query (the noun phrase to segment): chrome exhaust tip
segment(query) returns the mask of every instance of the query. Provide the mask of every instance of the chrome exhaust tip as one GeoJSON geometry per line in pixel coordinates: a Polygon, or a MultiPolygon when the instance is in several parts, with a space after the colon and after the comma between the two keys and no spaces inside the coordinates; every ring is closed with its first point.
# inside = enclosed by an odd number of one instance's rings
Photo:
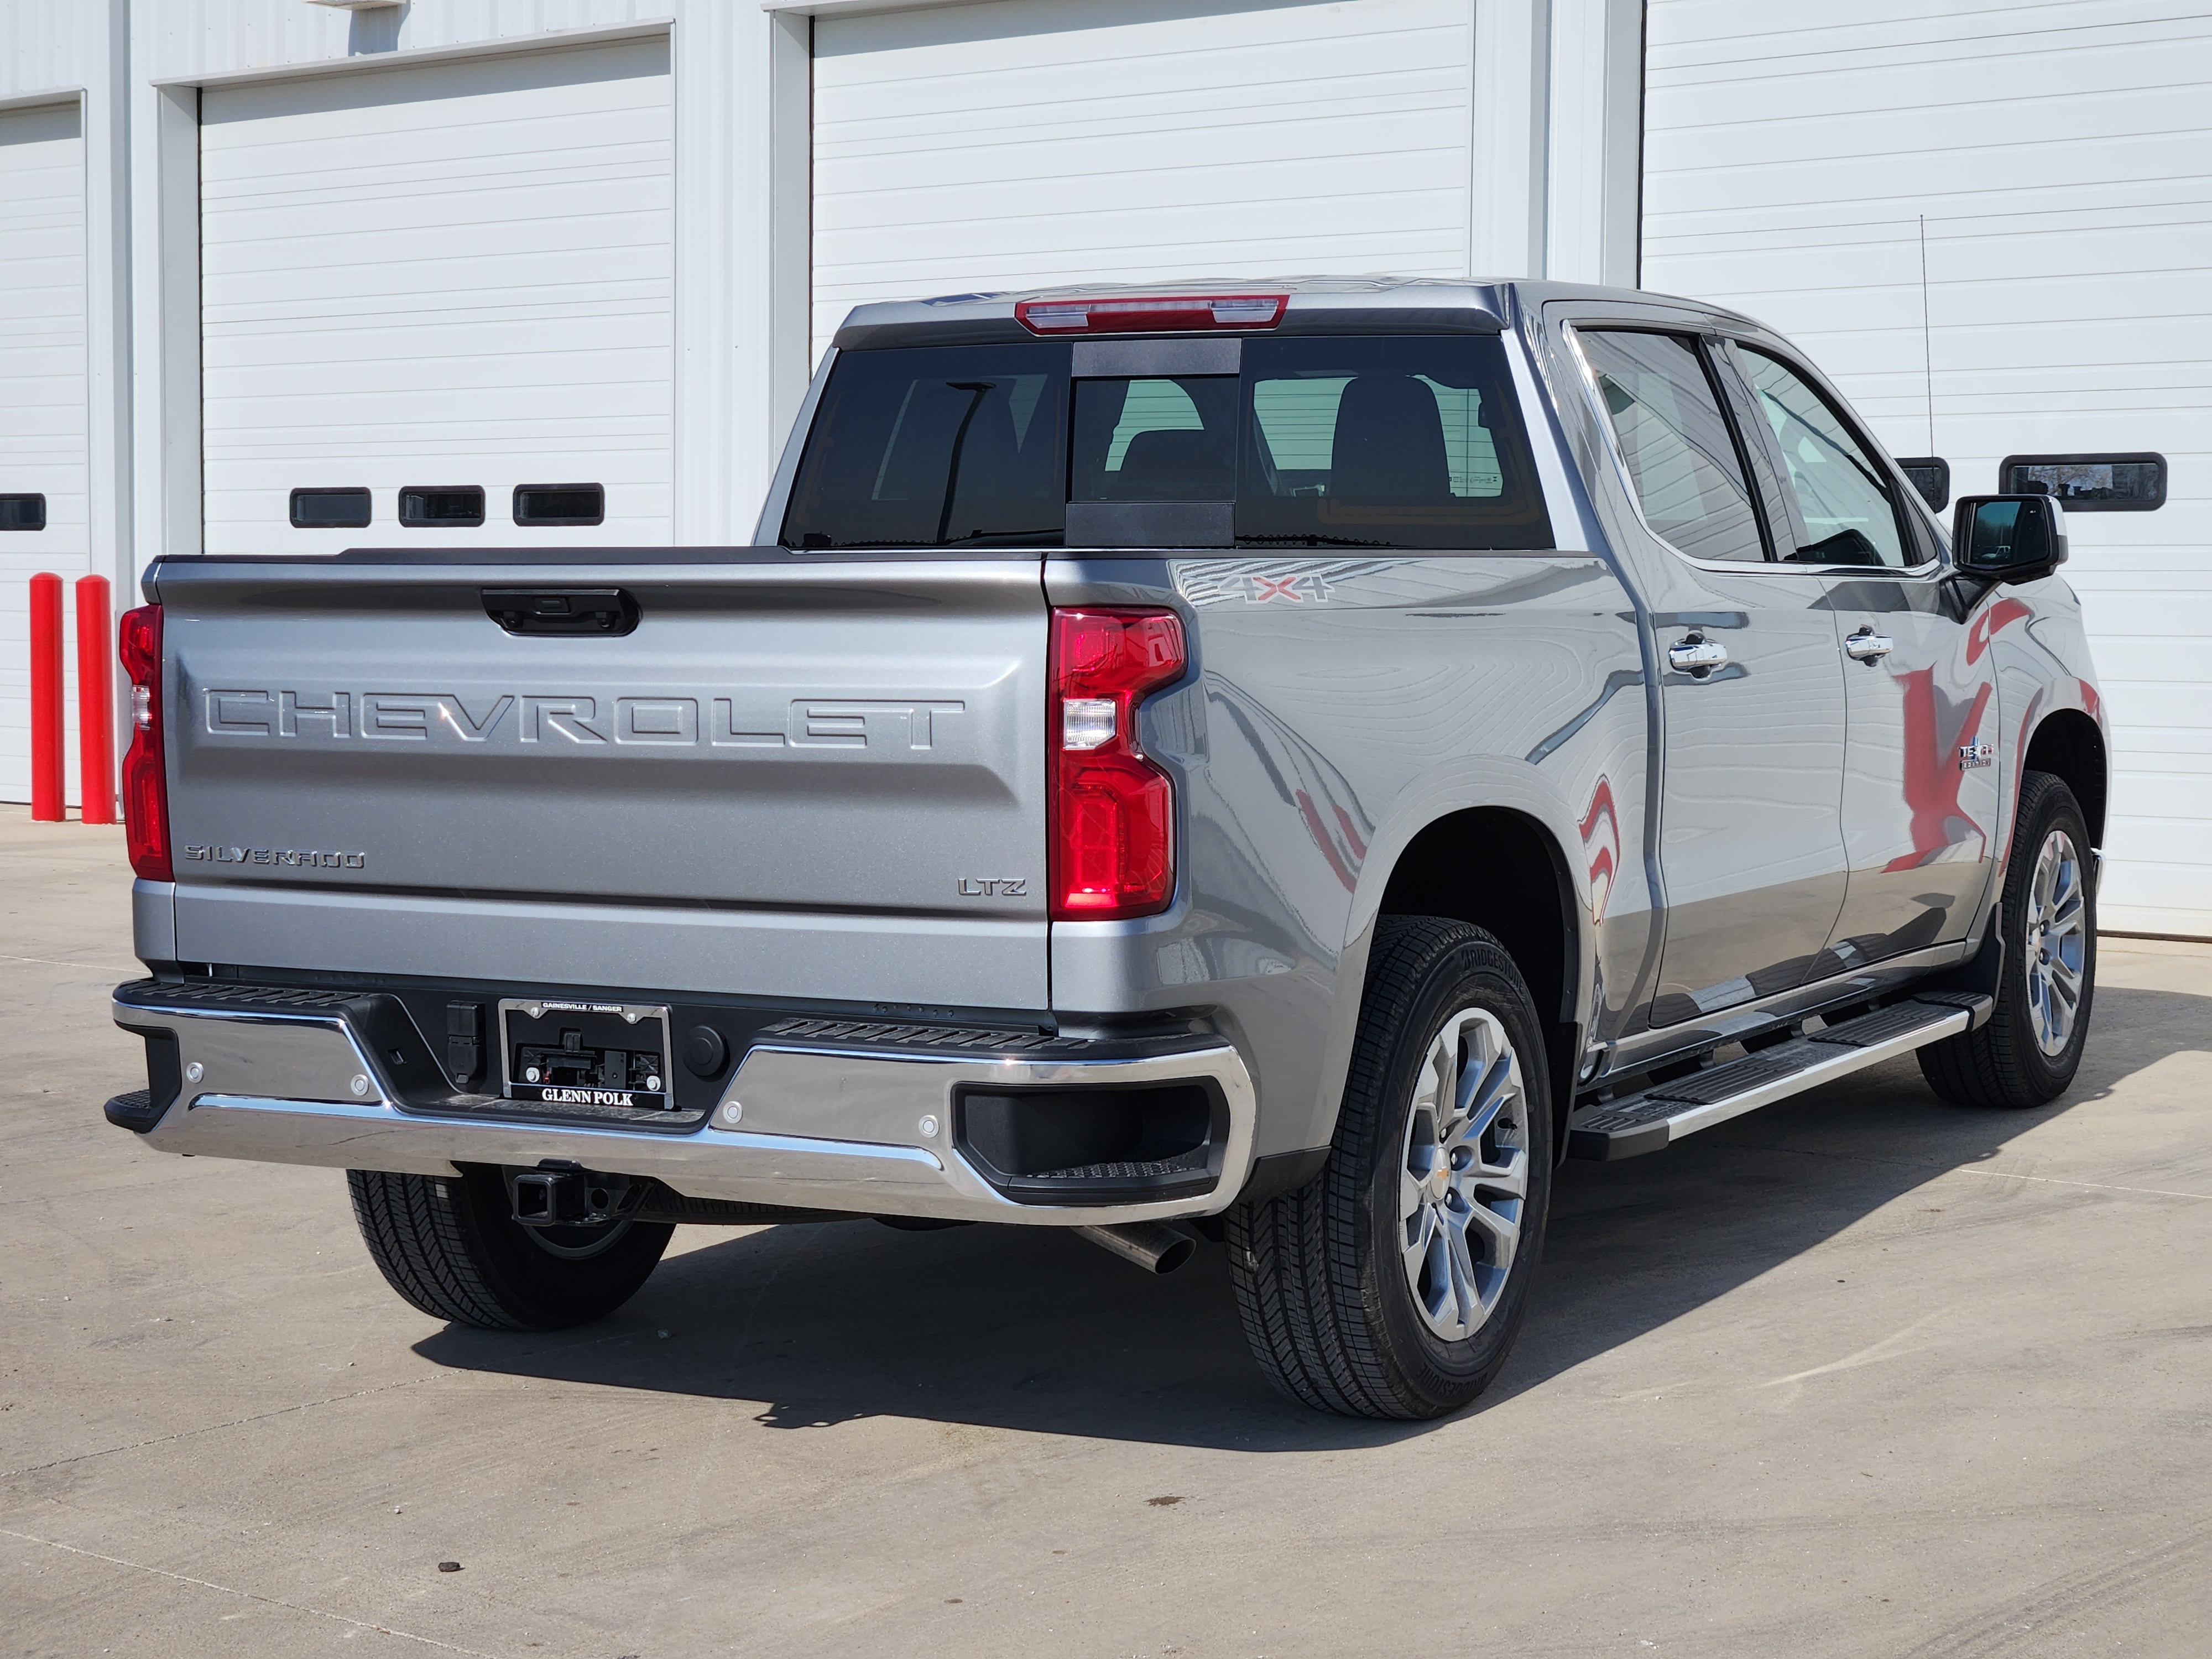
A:
{"type": "Polygon", "coordinates": [[[1154,1274],[1167,1274],[1183,1266],[1195,1251],[1198,1241],[1192,1233],[1170,1224],[1144,1221],[1110,1226],[1084,1226],[1075,1230],[1082,1237],[1154,1274]]]}

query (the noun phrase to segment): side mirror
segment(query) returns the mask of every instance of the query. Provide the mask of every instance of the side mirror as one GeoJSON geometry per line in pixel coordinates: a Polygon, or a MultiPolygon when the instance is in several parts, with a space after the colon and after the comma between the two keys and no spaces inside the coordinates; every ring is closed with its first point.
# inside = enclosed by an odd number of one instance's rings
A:
{"type": "Polygon", "coordinates": [[[1954,566],[1961,572],[2006,583],[2025,582],[2049,574],[2069,556],[2063,510],[2053,498],[2044,494],[1962,497],[1956,504],[1953,544],[1954,566]]]}

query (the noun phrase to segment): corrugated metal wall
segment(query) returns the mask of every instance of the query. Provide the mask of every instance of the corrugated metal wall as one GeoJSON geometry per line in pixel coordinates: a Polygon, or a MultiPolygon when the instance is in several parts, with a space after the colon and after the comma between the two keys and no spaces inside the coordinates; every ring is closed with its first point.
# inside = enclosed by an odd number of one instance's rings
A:
{"type": "MultiPolygon", "coordinates": [[[[0,655],[17,663],[27,659],[28,577],[43,570],[72,580],[93,569],[88,521],[89,407],[86,371],[85,173],[81,105],[72,100],[0,111],[0,492],[41,496],[46,508],[43,529],[0,532],[0,655]]],[[[27,680],[12,674],[0,684],[0,784],[27,793],[29,701],[27,680]]],[[[74,654],[64,669],[69,684],[70,740],[74,743],[74,654]]]]}
{"type": "Polygon", "coordinates": [[[817,354],[850,306],[871,300],[1084,282],[1379,273],[1438,276],[1552,275],[1578,281],[1633,282],[1641,15],[1638,0],[1371,0],[1195,8],[1178,0],[993,0],[909,11],[821,16],[814,25],[814,348],[817,354]]]}
{"type": "Polygon", "coordinates": [[[391,537],[401,490],[442,483],[483,491],[481,524],[412,533],[438,545],[665,544],[672,540],[672,165],[667,40],[653,36],[572,49],[447,60],[404,70],[210,88],[201,96],[201,253],[204,537],[210,552],[324,553],[391,537]],[[603,524],[550,529],[513,523],[512,494],[521,484],[593,482],[605,490],[603,524]],[[375,529],[295,529],[289,520],[291,489],[333,486],[371,490],[375,529]]]}
{"type": "Polygon", "coordinates": [[[2212,17],[2142,0],[2081,0],[2040,5],[1866,0],[1848,18],[1809,0],[1652,0],[1650,10],[1644,284],[1737,306],[1796,337],[1844,387],[1895,453],[1948,456],[1956,494],[1990,492],[2006,453],[2155,450],[2169,458],[2171,501],[2153,514],[2073,513],[2070,580],[2083,597],[2119,749],[2104,899],[2108,927],[2212,936],[2212,592],[2204,516],[2212,488],[2212,151],[2204,127],[2212,74],[2212,17]]]}
{"type": "Polygon", "coordinates": [[[1466,276],[1469,237],[1474,9],[1463,0],[1371,0],[1195,15],[1185,6],[1094,0],[1002,3],[816,22],[814,344],[817,356],[849,307],[866,301],[1073,283],[1388,271],[1406,276],[1466,276]]]}
{"type": "Polygon", "coordinates": [[[459,46],[562,30],[594,28],[667,17],[685,9],[675,0],[436,0],[355,11],[289,0],[133,0],[140,48],[139,77],[166,80],[289,64],[308,64],[363,54],[459,46]]]}
{"type": "MultiPolygon", "coordinates": [[[[109,23],[120,9],[99,0],[61,5],[51,0],[0,0],[0,106],[16,106],[17,114],[0,113],[0,489],[47,494],[48,529],[0,535],[0,800],[28,799],[27,577],[48,570],[70,582],[85,574],[119,574],[116,368],[122,328],[112,304],[115,228],[102,218],[113,199],[107,188],[112,106],[109,23]]],[[[66,736],[73,754],[76,740],[75,652],[64,652],[66,736]]],[[[78,804],[75,766],[66,771],[69,803],[78,804]]]]}
{"type": "MultiPolygon", "coordinates": [[[[720,0],[417,0],[410,7],[350,13],[289,0],[133,0],[137,94],[150,82],[506,40],[534,41],[554,33],[647,24],[672,16],[676,188],[674,538],[706,544],[746,542],[804,374],[795,359],[779,363],[772,319],[777,303],[775,253],[768,230],[775,212],[771,138],[780,93],[771,83],[771,53],[778,26],[751,4],[720,0]]],[[[138,281],[150,284],[159,275],[142,257],[138,281]]],[[[149,557],[160,538],[142,535],[141,552],[149,557]]]]}
{"type": "Polygon", "coordinates": [[[0,100],[58,88],[79,88],[98,75],[106,30],[106,9],[102,0],[87,0],[82,3],[55,3],[53,0],[0,0],[0,100]]]}

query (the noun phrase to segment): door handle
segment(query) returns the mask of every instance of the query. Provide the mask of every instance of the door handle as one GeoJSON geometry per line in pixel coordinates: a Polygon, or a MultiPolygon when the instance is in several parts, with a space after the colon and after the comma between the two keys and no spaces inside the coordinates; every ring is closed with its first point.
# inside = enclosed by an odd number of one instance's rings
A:
{"type": "Polygon", "coordinates": [[[520,589],[484,588],[481,593],[485,612],[510,635],[558,636],[623,636],[635,629],[641,615],[636,601],[627,591],[613,588],[520,589]]]}
{"type": "Polygon", "coordinates": [[[1850,656],[1861,662],[1874,662],[1889,654],[1894,648],[1893,641],[1875,634],[1869,625],[1863,626],[1846,639],[1844,647],[1850,656]]]}
{"type": "Polygon", "coordinates": [[[1728,649],[1719,641],[1708,639],[1701,634],[1692,633],[1681,641],[1668,647],[1667,652],[1668,665],[1672,670],[1701,678],[1717,669],[1727,665],[1729,659],[1728,649]]]}

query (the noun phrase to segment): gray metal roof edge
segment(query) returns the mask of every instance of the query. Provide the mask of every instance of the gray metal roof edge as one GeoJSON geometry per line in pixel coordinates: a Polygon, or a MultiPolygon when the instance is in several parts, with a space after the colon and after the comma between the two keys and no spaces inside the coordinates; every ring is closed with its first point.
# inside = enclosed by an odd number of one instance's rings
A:
{"type": "Polygon", "coordinates": [[[1026,300],[1283,293],[1289,298],[1278,332],[1322,332],[1316,325],[1327,318],[1328,331],[1369,331],[1382,325],[1424,331],[1500,332],[1507,324],[1508,303],[1500,284],[1489,282],[1376,276],[1060,285],[1053,288],[958,295],[864,304],[852,309],[834,338],[840,350],[880,349],[896,345],[1012,343],[1042,338],[1016,320],[1016,307],[1026,300]],[[1353,319],[1364,316],[1376,319],[1363,330],[1353,319]]]}
{"type": "Polygon", "coordinates": [[[1502,332],[1517,312],[1532,311],[1552,301],[1638,303],[1686,309],[1758,328],[1758,320],[1711,302],[1641,290],[1529,278],[1457,279],[1376,275],[1075,284],[866,303],[853,308],[834,337],[840,350],[884,349],[903,345],[1014,343],[1042,338],[1017,321],[1016,307],[1024,301],[1097,297],[1284,293],[1289,296],[1285,316],[1274,332],[1502,332]]]}

